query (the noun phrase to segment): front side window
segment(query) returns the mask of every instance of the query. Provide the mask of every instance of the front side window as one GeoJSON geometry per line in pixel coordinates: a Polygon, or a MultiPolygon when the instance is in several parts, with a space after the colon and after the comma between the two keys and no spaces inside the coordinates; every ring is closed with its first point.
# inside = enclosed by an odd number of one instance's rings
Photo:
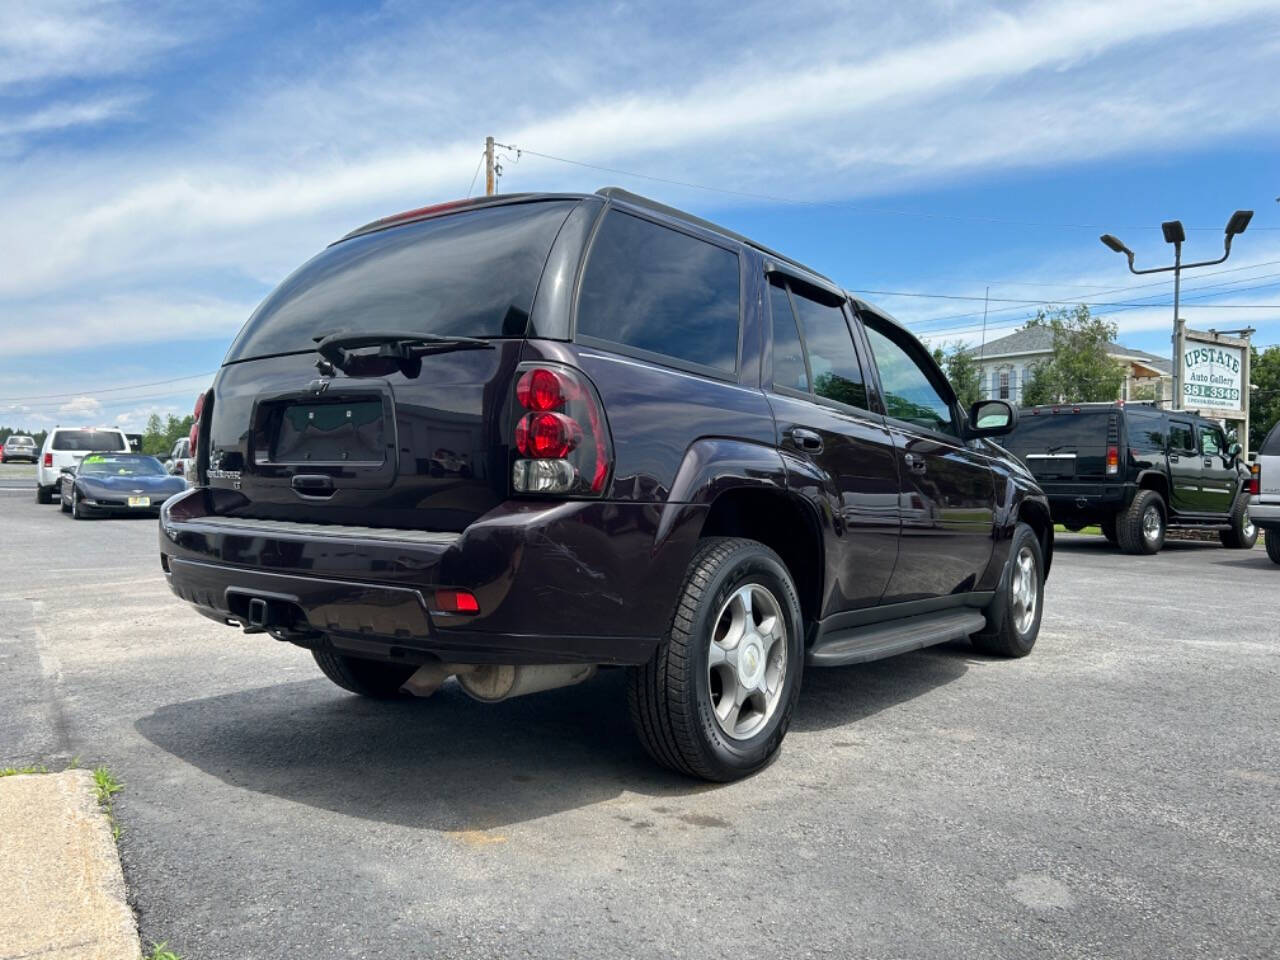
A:
{"type": "Polygon", "coordinates": [[[1169,431],[1169,449],[1170,453],[1192,454],[1196,452],[1195,438],[1190,424],[1177,421],[1171,421],[1169,431]]]}
{"type": "Polygon", "coordinates": [[[917,426],[958,436],[951,407],[910,352],[868,323],[865,328],[880,377],[886,411],[889,416],[917,426]]]}
{"type": "Polygon", "coordinates": [[[739,336],[740,276],[738,253],[617,210],[610,210],[600,228],[582,278],[577,317],[577,334],[728,374],[736,372],[739,336]]]}

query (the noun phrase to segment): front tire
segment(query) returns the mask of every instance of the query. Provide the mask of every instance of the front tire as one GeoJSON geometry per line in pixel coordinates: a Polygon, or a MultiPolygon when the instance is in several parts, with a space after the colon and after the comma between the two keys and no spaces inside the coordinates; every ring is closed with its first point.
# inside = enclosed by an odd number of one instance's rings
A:
{"type": "Polygon", "coordinates": [[[1019,522],[1016,526],[1010,546],[1009,558],[996,596],[986,611],[987,628],[971,637],[972,646],[985,653],[1009,657],[1023,657],[1029,654],[1035,645],[1042,618],[1044,574],[1043,552],[1036,533],[1028,524],[1019,522]]]}
{"type": "Polygon", "coordinates": [[[1224,546],[1231,549],[1252,549],[1258,540],[1258,529],[1249,517],[1248,508],[1249,500],[1248,496],[1240,496],[1237,501],[1230,517],[1230,529],[1219,532],[1219,539],[1224,546]]]}
{"type": "Polygon", "coordinates": [[[742,778],[762,768],[774,757],[786,733],[800,689],[804,659],[804,642],[799,601],[792,577],[778,555],[759,542],[738,538],[704,539],[688,568],[668,631],[648,664],[628,669],[629,703],[633,725],[646,751],[660,764],[690,776],[721,782],[742,778]]]}
{"type": "Polygon", "coordinates": [[[375,699],[393,699],[399,696],[400,688],[419,667],[415,664],[403,664],[361,659],[343,655],[327,650],[312,650],[313,658],[324,674],[339,687],[356,694],[375,699]]]}
{"type": "Polygon", "coordinates": [[[1153,555],[1161,549],[1165,539],[1167,514],[1164,501],[1158,492],[1148,489],[1138,490],[1128,509],[1117,516],[1116,525],[1118,542],[1123,553],[1134,555],[1153,555]]]}

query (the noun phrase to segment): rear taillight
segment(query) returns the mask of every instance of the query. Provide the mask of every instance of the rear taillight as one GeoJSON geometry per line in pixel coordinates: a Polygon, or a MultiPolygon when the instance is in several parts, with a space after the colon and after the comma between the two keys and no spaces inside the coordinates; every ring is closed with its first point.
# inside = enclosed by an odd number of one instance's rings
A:
{"type": "Polygon", "coordinates": [[[1245,492],[1252,496],[1259,495],[1261,488],[1261,467],[1259,462],[1255,462],[1251,465],[1249,478],[1245,481],[1245,492]]]}
{"type": "Polygon", "coordinates": [[[196,397],[193,413],[193,423],[189,435],[189,456],[195,457],[199,433],[199,426],[205,400],[206,393],[202,393],[196,397]]]}
{"type": "Polygon", "coordinates": [[[435,593],[435,604],[438,611],[446,613],[469,615],[479,613],[479,606],[477,598],[469,590],[453,589],[437,589],[435,593]]]}
{"type": "Polygon", "coordinates": [[[1106,475],[1110,476],[1118,474],[1119,461],[1118,450],[1117,446],[1108,446],[1106,457],[1106,475]]]}
{"type": "Polygon", "coordinates": [[[46,452],[43,456],[43,467],[53,467],[53,458],[52,453],[46,452]]]}
{"type": "Polygon", "coordinates": [[[515,417],[511,433],[516,454],[512,470],[513,486],[517,493],[599,495],[604,491],[610,468],[611,452],[607,426],[598,396],[586,376],[574,368],[544,363],[522,365],[518,370],[515,392],[515,417]]]}

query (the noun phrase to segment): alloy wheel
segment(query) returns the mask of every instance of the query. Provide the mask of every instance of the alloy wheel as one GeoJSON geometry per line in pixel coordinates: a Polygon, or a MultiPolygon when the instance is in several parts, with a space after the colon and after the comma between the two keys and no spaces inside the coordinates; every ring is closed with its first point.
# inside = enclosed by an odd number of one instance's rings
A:
{"type": "Polygon", "coordinates": [[[1031,628],[1034,623],[1037,610],[1039,590],[1035,556],[1030,546],[1023,546],[1016,557],[1011,579],[1011,589],[1010,604],[1015,628],[1020,635],[1025,635],[1031,628]]]}
{"type": "Polygon", "coordinates": [[[723,733],[734,740],[745,740],[760,732],[772,718],[780,702],[787,671],[787,629],[781,606],[772,593],[761,584],[751,583],[738,588],[725,602],[716,616],[709,644],[708,671],[708,688],[716,721],[723,733]]]}

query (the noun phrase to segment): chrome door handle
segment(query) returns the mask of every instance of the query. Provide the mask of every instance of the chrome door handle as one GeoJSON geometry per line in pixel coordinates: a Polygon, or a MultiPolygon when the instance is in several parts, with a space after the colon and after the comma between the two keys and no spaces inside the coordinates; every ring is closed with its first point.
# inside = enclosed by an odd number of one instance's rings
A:
{"type": "Polygon", "coordinates": [[[819,453],[823,448],[823,442],[821,436],[813,431],[797,427],[789,430],[786,435],[798,449],[811,453],[819,453]]]}

